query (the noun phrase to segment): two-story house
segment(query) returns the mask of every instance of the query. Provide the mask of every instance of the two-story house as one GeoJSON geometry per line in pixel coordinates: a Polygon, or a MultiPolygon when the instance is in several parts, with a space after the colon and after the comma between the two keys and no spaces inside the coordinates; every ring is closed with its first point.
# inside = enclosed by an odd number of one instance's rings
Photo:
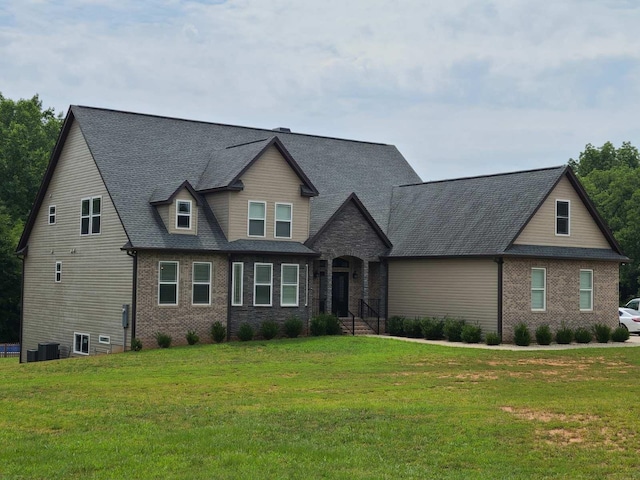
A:
{"type": "Polygon", "coordinates": [[[307,322],[317,312],[332,312],[343,318],[366,310],[382,315],[453,315],[481,324],[484,331],[499,331],[508,340],[517,321],[584,324],[616,322],[619,262],[627,260],[570,169],[563,167],[424,184],[394,146],[293,133],[286,129],[265,130],[74,106],[69,111],[17,251],[23,259],[22,359],[41,342],[58,342],[76,355],[122,351],[134,336],[153,347],[155,331],[169,333],[178,344],[191,329],[205,339],[214,320],[226,325],[231,338],[245,321],[257,327],[265,318],[282,322],[294,315],[307,322]],[[127,330],[122,327],[123,305],[130,321],[127,330]]]}

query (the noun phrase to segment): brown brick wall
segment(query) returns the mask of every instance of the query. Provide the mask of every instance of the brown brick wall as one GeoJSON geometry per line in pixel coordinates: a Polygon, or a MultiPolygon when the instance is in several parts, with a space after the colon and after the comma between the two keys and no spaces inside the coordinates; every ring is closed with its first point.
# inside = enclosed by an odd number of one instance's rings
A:
{"type": "Polygon", "coordinates": [[[228,264],[226,256],[218,255],[171,253],[159,253],[138,252],[138,287],[136,321],[136,337],[142,341],[144,348],[156,348],[157,343],[153,335],[159,331],[172,336],[172,345],[183,345],[187,343],[185,337],[188,330],[194,330],[200,337],[200,343],[212,342],[209,333],[211,324],[217,320],[226,326],[227,314],[228,264]],[[178,306],[158,306],[158,261],[178,261],[179,265],[178,306]],[[212,263],[211,306],[192,306],[192,265],[194,261],[212,263]]]}
{"type": "Polygon", "coordinates": [[[619,265],[614,262],[520,259],[505,259],[503,268],[503,340],[509,342],[513,340],[513,330],[515,325],[522,322],[528,325],[533,336],[537,326],[547,323],[553,332],[563,323],[574,329],[581,326],[588,328],[597,323],[609,324],[612,328],[618,326],[618,295],[619,265]],[[547,268],[546,312],[531,312],[531,268],[547,268]],[[593,312],[581,312],[579,308],[579,273],[581,269],[592,269],[594,274],[593,312]]]}

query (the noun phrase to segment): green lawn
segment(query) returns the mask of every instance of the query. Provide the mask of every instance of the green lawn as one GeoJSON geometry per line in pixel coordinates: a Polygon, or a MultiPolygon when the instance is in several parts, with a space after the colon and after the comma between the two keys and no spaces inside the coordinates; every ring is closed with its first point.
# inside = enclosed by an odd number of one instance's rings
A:
{"type": "Polygon", "coordinates": [[[326,337],[301,339],[199,346],[19,365],[16,359],[0,359],[0,478],[159,478],[345,478],[420,478],[640,478],[640,348],[622,348],[516,352],[443,347],[376,338],[326,337]]]}

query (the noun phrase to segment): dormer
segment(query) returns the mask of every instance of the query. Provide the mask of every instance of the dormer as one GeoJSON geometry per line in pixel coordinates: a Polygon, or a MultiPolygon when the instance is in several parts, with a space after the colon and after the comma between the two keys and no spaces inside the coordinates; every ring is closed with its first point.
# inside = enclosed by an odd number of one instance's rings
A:
{"type": "Polygon", "coordinates": [[[309,237],[310,209],[310,197],[318,195],[317,190],[277,137],[272,137],[251,142],[230,146],[214,153],[196,188],[200,194],[205,194],[205,198],[215,215],[228,240],[232,241],[242,239],[288,241],[304,242],[309,237]]]}
{"type": "Polygon", "coordinates": [[[199,197],[189,182],[186,181],[175,188],[168,186],[162,186],[155,189],[150,202],[156,209],[168,232],[172,234],[197,235],[197,229],[199,209],[199,197]]]}

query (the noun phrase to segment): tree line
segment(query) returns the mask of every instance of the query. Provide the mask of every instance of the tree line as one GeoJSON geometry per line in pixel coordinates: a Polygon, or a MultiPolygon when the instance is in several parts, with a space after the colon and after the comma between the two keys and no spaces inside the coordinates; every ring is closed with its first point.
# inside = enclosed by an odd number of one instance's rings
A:
{"type": "MultiPolygon", "coordinates": [[[[38,96],[16,101],[3,97],[0,92],[0,342],[15,342],[19,337],[20,304],[22,265],[16,254],[17,245],[63,123],[62,113],[56,114],[52,108],[44,108],[38,96]]],[[[630,298],[638,295],[640,284],[640,156],[637,148],[625,141],[618,149],[608,141],[600,148],[588,143],[577,159],[569,159],[569,164],[574,170],[625,253],[632,261],[620,268],[620,298],[623,302],[630,298]]]]}

